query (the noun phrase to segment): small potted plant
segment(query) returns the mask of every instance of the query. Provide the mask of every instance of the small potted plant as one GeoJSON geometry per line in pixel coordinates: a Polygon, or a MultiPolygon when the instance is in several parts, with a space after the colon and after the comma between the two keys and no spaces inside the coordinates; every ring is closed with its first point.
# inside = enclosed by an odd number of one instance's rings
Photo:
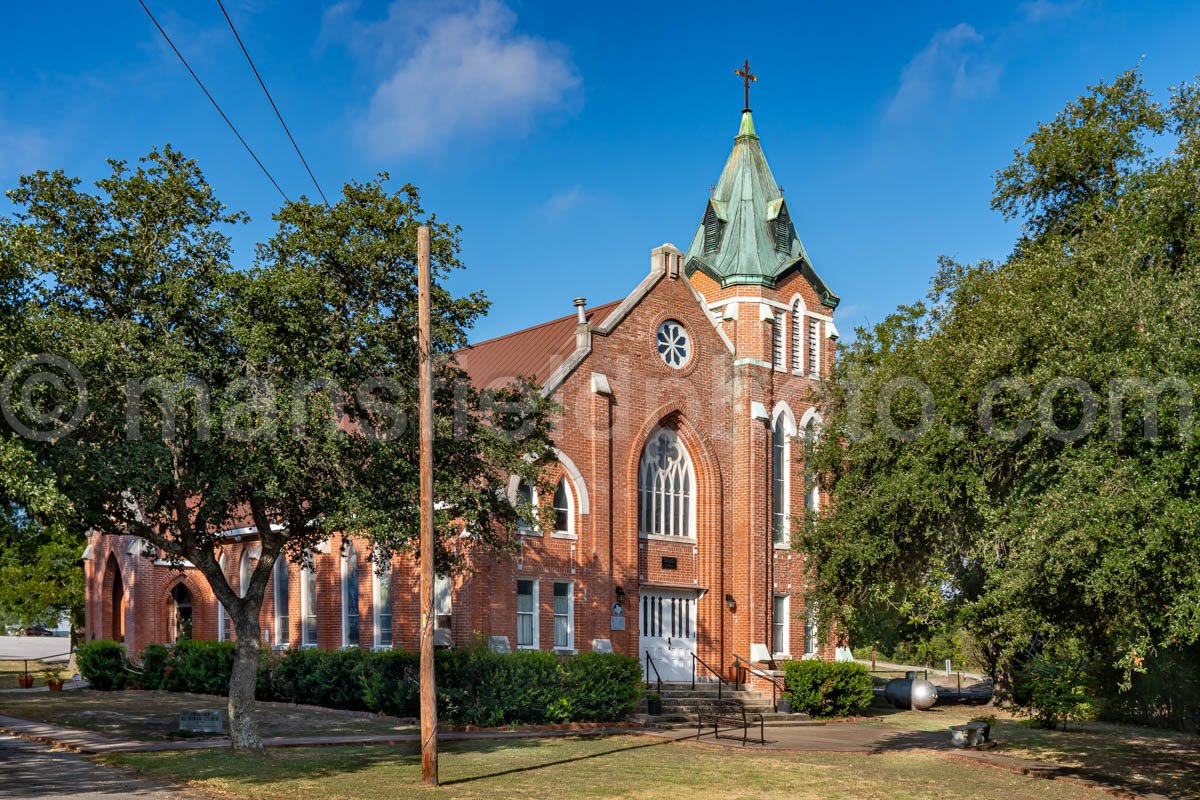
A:
{"type": "Polygon", "coordinates": [[[62,668],[51,666],[43,669],[42,672],[45,678],[48,689],[52,692],[59,692],[63,690],[64,681],[62,668]]]}
{"type": "Polygon", "coordinates": [[[30,674],[27,670],[18,674],[18,684],[20,689],[29,689],[33,688],[34,679],[32,674],[30,674]]]}
{"type": "Polygon", "coordinates": [[[646,698],[648,714],[657,716],[662,714],[663,708],[662,699],[660,695],[656,693],[647,693],[646,698]]]}

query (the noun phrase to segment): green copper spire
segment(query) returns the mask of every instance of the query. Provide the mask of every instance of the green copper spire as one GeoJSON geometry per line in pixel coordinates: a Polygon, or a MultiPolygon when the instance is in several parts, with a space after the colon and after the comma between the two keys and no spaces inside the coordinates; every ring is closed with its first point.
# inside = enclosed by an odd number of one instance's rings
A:
{"type": "Polygon", "coordinates": [[[751,112],[744,110],[732,151],[708,202],[702,219],[685,257],[686,272],[703,271],[723,286],[748,285],[774,286],[779,279],[793,270],[801,270],[827,305],[835,307],[840,300],[817,276],[791,221],[783,195],[768,166],[755,130],[751,112]]]}

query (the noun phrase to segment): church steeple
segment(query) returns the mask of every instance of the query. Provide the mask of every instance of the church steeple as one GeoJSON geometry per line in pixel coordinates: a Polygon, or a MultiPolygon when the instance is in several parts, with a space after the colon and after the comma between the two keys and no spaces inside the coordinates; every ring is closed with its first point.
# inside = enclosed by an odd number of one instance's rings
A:
{"type": "Polygon", "coordinates": [[[793,270],[802,270],[827,306],[835,306],[840,299],[827,288],[815,272],[791,221],[786,203],[765,159],[749,107],[742,111],[740,125],[731,154],[711,195],[695,235],[685,257],[685,268],[688,276],[700,269],[723,286],[746,285],[774,286],[779,279],[793,270]]]}

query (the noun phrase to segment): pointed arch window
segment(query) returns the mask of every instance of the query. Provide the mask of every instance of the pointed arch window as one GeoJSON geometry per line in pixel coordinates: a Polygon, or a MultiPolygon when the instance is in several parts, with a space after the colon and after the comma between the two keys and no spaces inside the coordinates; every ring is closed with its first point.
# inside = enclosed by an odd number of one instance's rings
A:
{"type": "Polygon", "coordinates": [[[374,633],[373,644],[376,649],[389,649],[392,645],[392,620],[391,579],[391,568],[390,559],[387,563],[377,566],[372,570],[373,582],[373,627],[374,633]]]}
{"type": "Polygon", "coordinates": [[[358,580],[358,555],[352,541],[348,540],[343,542],[342,565],[342,647],[357,647],[360,641],[359,587],[358,580]]]}
{"type": "Polygon", "coordinates": [[[554,534],[561,536],[574,536],[574,517],[573,508],[574,502],[571,490],[567,485],[566,479],[562,478],[557,485],[553,499],[554,521],[554,534]]]}
{"type": "Polygon", "coordinates": [[[315,571],[315,554],[309,551],[300,571],[301,583],[301,647],[315,647],[317,643],[318,628],[317,607],[317,583],[315,571]]]}
{"type": "Polygon", "coordinates": [[[791,309],[791,370],[799,375],[803,370],[803,341],[804,307],[798,298],[793,303],[791,309]]]}
{"type": "Polygon", "coordinates": [[[694,492],[695,480],[693,466],[689,455],[675,432],[665,428],[654,431],[645,445],[639,467],[638,489],[639,507],[639,534],[673,536],[694,538],[694,492]]]}
{"type": "Polygon", "coordinates": [[[241,554],[239,566],[239,585],[238,592],[240,597],[245,597],[247,593],[252,576],[252,569],[250,552],[247,547],[241,554]]]}
{"type": "Polygon", "coordinates": [[[819,478],[814,463],[814,456],[819,434],[817,424],[817,420],[814,418],[809,420],[804,429],[804,467],[805,489],[805,511],[814,514],[819,513],[820,493],[819,478]]]}
{"type": "Polygon", "coordinates": [[[782,370],[785,368],[785,336],[786,320],[784,311],[775,311],[773,316],[772,335],[772,363],[775,369],[782,370]]]}
{"type": "MultiPolygon", "coordinates": [[[[232,620],[224,604],[218,600],[219,611],[218,618],[218,626],[217,637],[219,641],[228,641],[232,628],[232,620]]],[[[222,573],[225,574],[227,565],[227,554],[223,552],[219,558],[218,563],[222,573]]]]}
{"type": "Polygon", "coordinates": [[[772,431],[773,447],[772,476],[773,532],[773,542],[776,547],[783,547],[787,545],[789,522],[789,487],[788,472],[790,444],[788,434],[787,421],[784,414],[780,413],[777,417],[772,431]]]}
{"type": "Polygon", "coordinates": [[[289,573],[286,555],[280,554],[273,568],[274,600],[274,606],[275,616],[274,621],[276,646],[281,647],[287,647],[290,642],[290,600],[289,573]]]}

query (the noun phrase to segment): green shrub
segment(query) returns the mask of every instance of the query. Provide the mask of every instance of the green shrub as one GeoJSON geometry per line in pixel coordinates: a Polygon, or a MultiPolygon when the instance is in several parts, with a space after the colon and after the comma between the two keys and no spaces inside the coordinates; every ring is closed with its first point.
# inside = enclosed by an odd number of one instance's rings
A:
{"type": "Polygon", "coordinates": [[[785,666],[785,678],[787,691],[791,696],[793,710],[803,712],[817,718],[842,717],[850,715],[869,706],[873,699],[873,682],[865,666],[851,662],[833,662],[814,660],[788,661],[785,666]]]}
{"type": "Polygon", "coordinates": [[[363,702],[368,710],[393,716],[414,717],[419,714],[419,656],[415,653],[389,650],[371,653],[364,660],[361,678],[363,702]]]}
{"type": "Polygon", "coordinates": [[[121,690],[127,685],[130,675],[127,669],[127,658],[124,646],[112,640],[96,640],[80,645],[76,651],[76,661],[82,677],[90,682],[92,688],[103,691],[121,690]]]}
{"type": "Polygon", "coordinates": [[[438,662],[438,699],[440,708],[447,718],[461,724],[487,726],[566,721],[569,717],[569,704],[564,697],[562,665],[553,653],[529,650],[500,655],[480,646],[440,651],[438,662]]]}
{"type": "Polygon", "coordinates": [[[221,695],[227,695],[234,654],[234,644],[230,642],[199,640],[179,640],[170,652],[162,684],[164,689],[171,691],[221,695]]]}
{"type": "Polygon", "coordinates": [[[1096,711],[1089,699],[1087,688],[1088,679],[1086,669],[1080,659],[1034,656],[1027,661],[1024,666],[1013,673],[1012,688],[1012,702],[1019,714],[1029,717],[1033,726],[1051,729],[1065,728],[1070,721],[1094,717],[1096,711]]]}
{"type": "Polygon", "coordinates": [[[632,710],[640,698],[642,690],[641,665],[636,659],[621,654],[583,653],[565,661],[566,696],[571,702],[569,718],[575,721],[614,721],[622,719],[632,710]]]}
{"type": "Polygon", "coordinates": [[[137,676],[137,687],[146,690],[160,690],[165,688],[165,678],[169,663],[171,651],[162,644],[151,643],[144,648],[141,655],[141,674],[137,676]]]}

